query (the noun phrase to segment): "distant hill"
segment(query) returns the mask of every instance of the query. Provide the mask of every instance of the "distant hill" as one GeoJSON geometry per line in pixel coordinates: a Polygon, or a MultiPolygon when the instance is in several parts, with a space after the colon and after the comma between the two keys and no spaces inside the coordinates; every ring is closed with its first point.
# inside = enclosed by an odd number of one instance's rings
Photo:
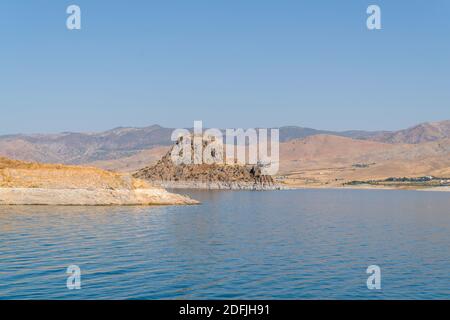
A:
{"type": "Polygon", "coordinates": [[[19,135],[0,136],[0,155],[16,159],[28,161],[35,161],[49,163],[84,164],[97,161],[112,160],[132,156],[141,151],[159,146],[167,146],[171,145],[170,137],[173,129],[153,125],[145,128],[118,128],[103,132],[97,133],[74,133],[19,135]]]}
{"type": "Polygon", "coordinates": [[[413,127],[407,129],[394,132],[389,132],[377,135],[371,138],[374,140],[389,143],[399,143],[416,144],[426,142],[436,141],[450,137],[450,120],[445,121],[435,122],[423,123],[413,127]]]}
{"type": "Polygon", "coordinates": [[[363,140],[371,140],[386,143],[396,144],[400,143],[407,144],[416,144],[426,142],[430,142],[450,138],[450,120],[446,120],[444,121],[423,123],[403,130],[395,131],[366,131],[358,130],[342,131],[338,132],[334,131],[318,130],[309,128],[305,128],[293,126],[285,127],[280,127],[280,138],[281,142],[317,135],[325,134],[363,140]]]}
{"type": "Polygon", "coordinates": [[[296,139],[304,138],[310,136],[322,134],[330,134],[334,135],[337,133],[335,132],[323,130],[318,130],[310,128],[307,128],[295,126],[285,126],[279,128],[280,132],[280,142],[284,142],[296,139]]]}
{"type": "Polygon", "coordinates": [[[321,135],[330,135],[346,137],[357,139],[370,140],[382,135],[390,133],[389,131],[364,131],[360,130],[340,131],[336,131],[318,130],[314,129],[295,126],[285,126],[280,128],[280,142],[286,142],[291,140],[305,138],[310,136],[321,135]]]}

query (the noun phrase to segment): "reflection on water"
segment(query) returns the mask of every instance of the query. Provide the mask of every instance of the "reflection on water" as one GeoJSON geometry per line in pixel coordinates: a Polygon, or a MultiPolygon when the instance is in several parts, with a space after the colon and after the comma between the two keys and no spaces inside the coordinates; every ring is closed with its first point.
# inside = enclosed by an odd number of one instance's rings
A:
{"type": "Polygon", "coordinates": [[[191,196],[202,201],[201,206],[171,207],[52,207],[40,206],[26,207],[16,206],[0,207],[0,299],[54,299],[161,299],[273,298],[298,299],[324,298],[370,299],[375,298],[450,298],[450,194],[406,191],[299,190],[298,191],[252,192],[191,191],[191,196]],[[366,286],[366,268],[374,263],[382,268],[382,291],[369,291],[366,286]],[[71,291],[66,288],[66,268],[74,263],[82,269],[82,289],[71,291]]]}

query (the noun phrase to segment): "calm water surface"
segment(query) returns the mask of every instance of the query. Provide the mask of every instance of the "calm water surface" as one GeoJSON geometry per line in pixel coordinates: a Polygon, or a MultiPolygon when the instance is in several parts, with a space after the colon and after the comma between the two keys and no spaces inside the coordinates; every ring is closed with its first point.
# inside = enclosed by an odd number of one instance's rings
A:
{"type": "Polygon", "coordinates": [[[204,203],[200,206],[139,208],[135,207],[0,207],[0,299],[278,299],[382,299],[386,298],[415,299],[450,299],[450,193],[401,191],[330,190],[300,190],[272,192],[188,192],[204,203]],[[366,285],[366,268],[374,263],[382,268],[382,291],[369,291],[366,285]],[[82,269],[82,290],[66,289],[66,268],[74,263],[82,269]]]}

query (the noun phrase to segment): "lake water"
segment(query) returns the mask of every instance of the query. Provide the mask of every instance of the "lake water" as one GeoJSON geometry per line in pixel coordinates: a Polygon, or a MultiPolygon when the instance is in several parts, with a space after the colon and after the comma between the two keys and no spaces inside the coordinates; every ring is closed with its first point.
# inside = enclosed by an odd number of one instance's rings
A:
{"type": "Polygon", "coordinates": [[[257,192],[203,191],[184,192],[203,202],[200,206],[140,208],[136,207],[0,207],[0,299],[334,299],[338,298],[349,299],[425,299],[450,298],[450,193],[401,191],[334,190],[298,190],[292,191],[257,192]],[[381,268],[381,290],[368,290],[366,283],[368,266],[376,264],[381,268]],[[66,269],[70,265],[79,265],[81,273],[81,290],[68,290],[66,269]]]}

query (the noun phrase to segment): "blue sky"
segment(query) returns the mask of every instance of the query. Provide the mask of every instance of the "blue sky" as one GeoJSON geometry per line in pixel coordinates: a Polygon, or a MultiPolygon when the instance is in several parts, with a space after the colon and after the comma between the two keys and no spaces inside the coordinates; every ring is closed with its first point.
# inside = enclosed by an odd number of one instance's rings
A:
{"type": "Polygon", "coordinates": [[[194,120],[202,120],[207,127],[264,127],[295,125],[334,130],[359,129],[400,129],[420,122],[450,119],[450,2],[445,0],[349,1],[322,0],[316,1],[212,0],[116,1],[10,0],[0,2],[0,109],[0,134],[25,132],[98,131],[120,126],[146,126],[155,123],[170,127],[191,127],[194,120]],[[382,11],[382,31],[369,31],[366,27],[366,8],[371,4],[378,4],[382,11]],[[80,5],[82,12],[82,31],[66,30],[66,8],[71,4],[80,5]]]}

